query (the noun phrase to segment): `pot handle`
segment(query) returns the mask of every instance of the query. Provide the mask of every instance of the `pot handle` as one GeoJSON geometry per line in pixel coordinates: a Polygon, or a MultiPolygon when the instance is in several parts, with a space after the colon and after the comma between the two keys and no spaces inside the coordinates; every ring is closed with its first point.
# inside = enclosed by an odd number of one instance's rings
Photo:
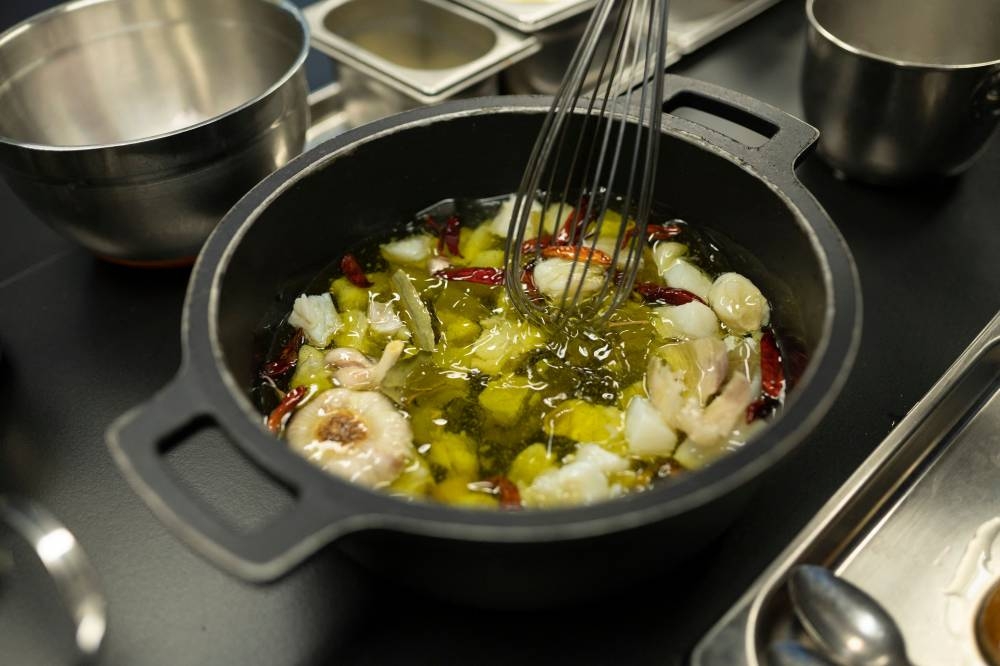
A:
{"type": "Polygon", "coordinates": [[[774,167],[781,171],[795,168],[817,141],[819,130],[774,106],[726,88],[691,78],[667,74],[664,78],[665,99],[662,108],[664,112],[689,123],[697,125],[699,133],[711,135],[715,142],[753,165],[761,167],[774,167]],[[691,109],[700,114],[705,114],[726,124],[737,126],[735,134],[746,134],[747,129],[755,140],[751,143],[729,135],[725,131],[675,113],[681,109],[691,109]]]}
{"type": "Polygon", "coordinates": [[[107,432],[107,441],[113,457],[129,483],[156,515],[196,551],[221,568],[247,580],[263,582],[279,578],[338,535],[350,531],[346,526],[355,516],[329,502],[322,502],[306,489],[292,489],[294,497],[292,506],[265,525],[249,533],[239,532],[216,517],[209,507],[193,497],[166,464],[164,443],[170,440],[176,447],[195,431],[189,427],[204,419],[219,427],[228,439],[233,435],[210,412],[199,386],[183,368],[178,376],[148,402],[126,413],[113,423],[107,432]]]}

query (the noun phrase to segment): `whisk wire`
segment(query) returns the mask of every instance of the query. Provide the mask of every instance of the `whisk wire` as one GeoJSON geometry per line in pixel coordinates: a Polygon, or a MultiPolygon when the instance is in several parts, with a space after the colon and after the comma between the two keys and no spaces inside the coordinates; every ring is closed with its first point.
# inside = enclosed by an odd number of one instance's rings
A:
{"type": "Polygon", "coordinates": [[[641,258],[644,240],[643,229],[652,204],[654,173],[658,158],[660,101],[662,97],[662,72],[665,67],[667,0],[601,0],[593,11],[581,41],[545,119],[519,186],[505,252],[505,283],[513,305],[523,316],[537,323],[558,325],[570,316],[604,321],[629,296],[641,258]],[[553,307],[526,287],[522,278],[544,259],[546,243],[570,247],[573,251],[566,280],[553,307]],[[594,258],[608,242],[601,233],[611,203],[621,207],[621,218],[610,252],[610,266],[595,267],[594,258]],[[588,284],[588,277],[599,272],[602,284],[595,292],[588,284]],[[598,62],[597,79],[588,95],[588,74],[598,62]],[[540,199],[541,211],[534,226],[534,204],[540,199]],[[525,256],[527,247],[533,248],[527,262],[525,256]],[[635,87],[637,73],[642,84],[635,87]],[[633,104],[638,91],[638,106],[633,104]]]}
{"type": "MultiPolygon", "coordinates": [[[[608,115],[608,105],[618,103],[613,98],[613,84],[621,75],[620,66],[623,61],[622,57],[629,47],[634,4],[630,3],[619,15],[612,43],[619,45],[615,52],[610,74],[607,78],[605,94],[600,96],[600,90],[590,98],[584,123],[597,117],[596,132],[600,135],[601,121],[605,121],[599,151],[595,142],[590,143],[591,149],[582,172],[587,173],[591,169],[595,151],[597,155],[597,163],[593,168],[593,183],[601,183],[601,174],[604,169],[611,136],[615,127],[612,116],[608,115]],[[593,114],[596,99],[601,99],[601,107],[598,114],[593,114]]],[[[566,313],[567,298],[574,284],[576,285],[571,302],[579,302],[591,265],[589,261],[579,262],[583,249],[582,239],[578,244],[573,237],[576,251],[559,303],[557,313],[566,313]],[[574,281],[576,270],[582,266],[579,280],[574,281]]],[[[594,218],[593,208],[598,199],[598,195],[587,197],[585,191],[581,191],[576,209],[583,209],[581,220],[583,224],[592,219],[598,220],[598,227],[592,238],[589,252],[593,252],[600,237],[600,223],[606,211],[607,198],[603,198],[601,213],[594,218]]],[[[613,182],[625,129],[625,115],[622,114],[619,124],[618,137],[607,180],[613,182]]],[[[598,81],[604,80],[605,67],[608,61],[604,58],[598,81]]],[[[577,143],[578,147],[582,144],[586,135],[584,129],[578,136],[577,143]]],[[[573,177],[572,171],[566,178],[566,191],[573,177]]],[[[631,88],[626,94],[631,96],[631,88]]]]}

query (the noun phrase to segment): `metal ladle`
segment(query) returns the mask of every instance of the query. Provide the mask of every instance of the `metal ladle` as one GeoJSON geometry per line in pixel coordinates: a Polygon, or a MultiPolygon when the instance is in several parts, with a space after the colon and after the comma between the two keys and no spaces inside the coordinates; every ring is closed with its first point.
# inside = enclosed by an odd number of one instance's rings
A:
{"type": "Polygon", "coordinates": [[[788,585],[792,602],[796,615],[812,638],[837,663],[846,666],[909,666],[903,637],[897,625],[881,605],[866,593],[822,567],[813,565],[800,565],[791,572],[788,585]]]}

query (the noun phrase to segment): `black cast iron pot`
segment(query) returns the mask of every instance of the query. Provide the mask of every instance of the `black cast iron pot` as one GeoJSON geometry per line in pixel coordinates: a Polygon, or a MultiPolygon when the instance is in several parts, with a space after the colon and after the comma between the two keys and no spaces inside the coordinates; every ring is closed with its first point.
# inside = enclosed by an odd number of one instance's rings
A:
{"type": "Polygon", "coordinates": [[[514,191],[548,105],[548,99],[511,97],[460,101],[401,114],[349,132],[302,155],[258,185],[231,210],[205,245],[191,277],[183,323],[184,361],[176,379],[148,403],[121,417],[109,430],[109,444],[126,477],[155,513],[195,550],[229,572],[254,581],[274,580],[332,541],[371,568],[410,573],[407,582],[462,601],[488,605],[544,605],[600,593],[640,577],[656,575],[706,545],[738,514],[756,480],[816,426],[842,385],[855,353],[860,331],[860,293],[855,268],[843,240],[823,210],[796,179],[793,167],[818,136],[814,129],[779,110],[728,90],[668,75],[656,198],[685,218],[723,233],[757,258],[738,268],[770,294],[780,334],[799,343],[810,359],[778,419],[757,439],[715,464],[645,492],[601,504],[565,510],[492,512],[459,509],[431,503],[408,502],[331,477],[291,452],[266,431],[248,396],[261,351],[258,331],[279,319],[305,284],[350,245],[410,217],[427,205],[452,197],[486,197],[514,191]],[[244,456],[295,495],[290,509],[249,534],[225,523],[167,469],[165,450],[185,440],[192,421],[213,420],[244,456]],[[682,107],[694,108],[757,131],[764,143],[753,148],[668,112],[682,107]]]}

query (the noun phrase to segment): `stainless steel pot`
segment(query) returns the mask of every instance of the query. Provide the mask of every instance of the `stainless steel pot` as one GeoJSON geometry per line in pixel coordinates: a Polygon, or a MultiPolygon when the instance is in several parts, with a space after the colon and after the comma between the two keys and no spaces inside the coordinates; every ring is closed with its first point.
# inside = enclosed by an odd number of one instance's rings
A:
{"type": "Polygon", "coordinates": [[[43,220],[100,256],[116,261],[150,263],[191,260],[224,213],[256,183],[302,150],[309,120],[303,63],[309,47],[308,30],[299,10],[284,0],[98,0],[64,4],[27,20],[0,34],[0,171],[13,190],[43,220]]]}
{"type": "Polygon", "coordinates": [[[993,0],[807,0],[808,29],[806,61],[803,76],[803,96],[806,119],[821,131],[820,154],[832,166],[850,176],[878,183],[957,173],[971,165],[1000,121],[1000,4],[993,0]]]}

